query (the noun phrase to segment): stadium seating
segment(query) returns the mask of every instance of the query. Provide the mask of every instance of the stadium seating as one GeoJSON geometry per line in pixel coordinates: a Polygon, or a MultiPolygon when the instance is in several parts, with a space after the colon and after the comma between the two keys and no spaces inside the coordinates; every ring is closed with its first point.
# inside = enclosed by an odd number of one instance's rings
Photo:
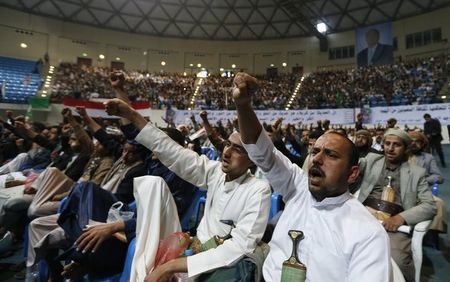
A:
{"type": "Polygon", "coordinates": [[[4,91],[2,99],[2,102],[7,103],[26,104],[29,97],[36,95],[41,83],[41,79],[39,73],[33,73],[35,66],[35,62],[31,61],[17,59],[4,57],[0,57],[0,85],[4,91]],[[27,83],[25,77],[28,76],[27,83]]]}

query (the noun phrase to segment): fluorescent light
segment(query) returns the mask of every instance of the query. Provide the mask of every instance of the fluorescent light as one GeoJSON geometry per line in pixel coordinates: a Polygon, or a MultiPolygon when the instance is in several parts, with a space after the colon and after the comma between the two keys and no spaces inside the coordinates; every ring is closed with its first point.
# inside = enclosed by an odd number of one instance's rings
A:
{"type": "Polygon", "coordinates": [[[105,60],[105,55],[101,54],[99,54],[99,59],[103,60],[104,58],[105,60]]]}
{"type": "Polygon", "coordinates": [[[20,47],[23,48],[27,48],[28,47],[26,43],[20,43],[20,47]]]}
{"type": "Polygon", "coordinates": [[[235,66],[237,65],[233,64],[231,66],[233,69],[237,67],[235,66]]]}
{"type": "Polygon", "coordinates": [[[116,57],[116,60],[119,61],[121,60],[120,57],[116,57]]]}

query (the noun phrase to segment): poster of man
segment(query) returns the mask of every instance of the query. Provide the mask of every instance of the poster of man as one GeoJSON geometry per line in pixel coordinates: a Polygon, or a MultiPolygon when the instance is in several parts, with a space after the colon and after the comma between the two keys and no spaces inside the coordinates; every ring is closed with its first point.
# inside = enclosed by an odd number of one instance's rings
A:
{"type": "Polygon", "coordinates": [[[379,24],[357,29],[356,34],[357,67],[362,67],[370,65],[378,65],[393,64],[393,47],[392,45],[393,41],[392,22],[379,24]]]}

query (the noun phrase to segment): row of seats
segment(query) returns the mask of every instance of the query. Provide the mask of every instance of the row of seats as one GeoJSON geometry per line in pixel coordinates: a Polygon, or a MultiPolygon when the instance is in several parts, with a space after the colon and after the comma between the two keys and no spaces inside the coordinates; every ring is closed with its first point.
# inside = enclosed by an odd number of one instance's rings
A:
{"type": "Polygon", "coordinates": [[[0,57],[0,83],[3,87],[4,92],[2,102],[10,103],[27,104],[28,97],[36,95],[41,83],[41,79],[39,74],[33,73],[35,66],[35,62],[31,61],[16,59],[12,58],[0,57]]]}

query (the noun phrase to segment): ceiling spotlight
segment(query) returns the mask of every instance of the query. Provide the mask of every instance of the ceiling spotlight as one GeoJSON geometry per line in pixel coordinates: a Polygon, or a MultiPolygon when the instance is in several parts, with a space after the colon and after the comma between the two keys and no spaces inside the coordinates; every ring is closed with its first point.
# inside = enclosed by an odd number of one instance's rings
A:
{"type": "Polygon", "coordinates": [[[20,43],[20,47],[23,48],[27,48],[28,47],[26,43],[20,43]]]}
{"type": "Polygon", "coordinates": [[[322,23],[318,23],[316,26],[317,31],[319,31],[321,33],[326,33],[327,29],[327,27],[325,23],[321,22],[322,23]]]}
{"type": "Polygon", "coordinates": [[[114,58],[118,61],[122,60],[119,58],[121,57],[119,57],[114,58]]]}
{"type": "Polygon", "coordinates": [[[83,58],[84,57],[87,57],[89,55],[86,53],[82,53],[83,58]]]}
{"type": "Polygon", "coordinates": [[[188,65],[191,67],[195,66],[191,63],[191,64],[188,65]]]}
{"type": "Polygon", "coordinates": [[[224,71],[224,68],[221,68],[219,69],[221,73],[222,72],[224,71]]]}
{"type": "Polygon", "coordinates": [[[287,65],[286,61],[285,63],[284,61],[282,64],[283,67],[286,67],[287,65]]]}
{"type": "Polygon", "coordinates": [[[147,51],[144,51],[143,54],[145,57],[147,55],[147,51]]]}
{"type": "Polygon", "coordinates": [[[161,65],[164,66],[166,65],[166,62],[165,61],[161,61],[161,65]]]}
{"type": "Polygon", "coordinates": [[[274,64],[270,64],[270,67],[274,67],[274,64]]]}
{"type": "Polygon", "coordinates": [[[105,55],[101,54],[99,55],[99,59],[103,60],[104,58],[105,60],[105,55]]]}
{"type": "Polygon", "coordinates": [[[198,68],[201,68],[202,66],[199,62],[197,65],[198,68]]]}
{"type": "Polygon", "coordinates": [[[235,66],[237,65],[233,64],[231,66],[233,69],[237,67],[235,66]]]}

